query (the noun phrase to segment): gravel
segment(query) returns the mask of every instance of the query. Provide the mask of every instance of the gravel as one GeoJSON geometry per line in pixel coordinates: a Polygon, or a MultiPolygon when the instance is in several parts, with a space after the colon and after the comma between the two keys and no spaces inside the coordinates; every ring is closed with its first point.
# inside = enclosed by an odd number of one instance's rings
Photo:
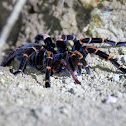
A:
{"type": "MultiPolygon", "coordinates": [[[[71,76],[63,74],[54,74],[51,78],[51,88],[45,88],[44,85],[45,74],[38,71],[32,68],[27,67],[24,73],[16,76],[10,73],[9,69],[13,67],[15,69],[18,67],[16,59],[7,67],[0,67],[0,126],[78,126],[126,126],[126,76],[123,74],[108,61],[106,61],[93,54],[89,54],[86,58],[88,63],[91,68],[91,75],[87,75],[85,70],[83,69],[81,75],[76,77],[81,81],[81,85],[75,84],[75,83],[71,76]]],[[[61,1],[49,0],[50,1],[34,0],[36,1],[30,0],[29,1],[24,8],[22,14],[22,25],[19,34],[17,42],[12,46],[6,46],[7,49],[12,49],[28,42],[34,42],[34,35],[42,33],[49,33],[54,40],[55,40],[58,35],[63,34],[76,34],[77,38],[86,37],[86,36],[107,38],[111,40],[118,41],[126,41],[126,17],[125,6],[126,8],[125,0],[122,2],[115,0],[108,1],[104,0],[99,6],[96,3],[97,8],[89,4],[90,2],[84,6],[83,4],[83,0],[78,1],[74,0],[64,1],[64,7],[62,6],[61,1]]],[[[105,52],[114,58],[126,69],[126,46],[118,47],[113,47],[106,44],[92,44],[101,50],[105,52]]],[[[6,57],[8,51],[1,54],[6,57]]]]}

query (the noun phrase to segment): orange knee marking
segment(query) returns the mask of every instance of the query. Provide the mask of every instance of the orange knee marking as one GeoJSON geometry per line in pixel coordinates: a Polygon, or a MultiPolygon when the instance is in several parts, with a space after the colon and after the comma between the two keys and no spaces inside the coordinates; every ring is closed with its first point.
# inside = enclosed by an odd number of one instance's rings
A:
{"type": "Polygon", "coordinates": [[[47,51],[47,58],[52,59],[54,58],[51,56],[52,52],[51,51],[47,51]]]}
{"type": "Polygon", "coordinates": [[[49,71],[51,68],[50,66],[47,66],[46,69],[47,70],[49,71]]]}
{"type": "Polygon", "coordinates": [[[83,57],[83,56],[80,52],[76,50],[77,51],[74,51],[75,54],[80,56],[79,59],[82,59],[83,57]]]}
{"type": "Polygon", "coordinates": [[[108,56],[107,60],[112,59],[112,57],[110,56],[108,56]]]}
{"type": "Polygon", "coordinates": [[[87,46],[85,49],[85,50],[88,54],[88,50],[86,49],[91,48],[97,50],[93,53],[95,53],[99,50],[96,48],[91,46],[87,46]]]}
{"type": "Polygon", "coordinates": [[[37,52],[37,49],[34,47],[31,48],[36,52],[37,52]]]}
{"type": "Polygon", "coordinates": [[[82,64],[79,62],[76,64],[79,66],[82,64]]]}
{"type": "Polygon", "coordinates": [[[47,57],[47,59],[53,59],[53,57],[47,57]]]}
{"type": "Polygon", "coordinates": [[[46,82],[49,82],[49,80],[46,80],[46,82]]]}
{"type": "Polygon", "coordinates": [[[90,38],[88,37],[83,37],[85,38],[81,38],[79,41],[80,44],[82,45],[84,43],[80,42],[84,39],[89,38],[88,44],[89,43],[90,43],[92,39],[90,36],[90,38]]]}
{"type": "Polygon", "coordinates": [[[89,43],[90,43],[92,39],[90,36],[88,44],[89,43]]]}
{"type": "Polygon", "coordinates": [[[102,39],[102,43],[104,43],[105,39],[103,37],[102,39]]]}
{"type": "Polygon", "coordinates": [[[43,45],[42,47],[41,45],[41,49],[44,49],[43,45]]]}
{"type": "Polygon", "coordinates": [[[63,39],[62,38],[58,38],[57,41],[63,41],[63,39]]]}
{"type": "Polygon", "coordinates": [[[42,34],[42,35],[45,41],[46,38],[50,38],[51,37],[47,34],[42,34]]]}
{"type": "Polygon", "coordinates": [[[23,54],[23,56],[28,58],[29,56],[27,54],[23,54]]]}
{"type": "Polygon", "coordinates": [[[93,53],[97,53],[98,49],[96,47],[96,51],[93,53]]]}
{"type": "Polygon", "coordinates": [[[121,66],[120,64],[119,68],[123,67],[121,66]]]}

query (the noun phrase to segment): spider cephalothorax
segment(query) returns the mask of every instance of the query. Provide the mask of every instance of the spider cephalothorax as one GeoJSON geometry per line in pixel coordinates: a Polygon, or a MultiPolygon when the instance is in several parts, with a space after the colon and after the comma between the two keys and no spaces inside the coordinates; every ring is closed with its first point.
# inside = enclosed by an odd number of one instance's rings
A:
{"type": "Polygon", "coordinates": [[[35,43],[29,43],[20,47],[17,48],[11,52],[10,53],[6,59],[1,63],[1,66],[5,66],[16,56],[19,62],[20,60],[20,64],[17,71],[12,73],[15,75],[19,73],[24,71],[24,70],[28,65],[34,67],[42,72],[45,72],[45,87],[50,87],[50,75],[64,71],[68,72],[72,77],[75,81],[76,83],[81,84],[74,74],[74,71],[78,71],[77,72],[79,76],[81,73],[82,68],[85,68],[86,72],[90,75],[90,69],[85,59],[88,54],[89,53],[93,53],[104,59],[108,60],[116,67],[125,74],[126,74],[126,69],[116,62],[116,60],[111,57],[107,54],[94,47],[90,46],[83,46],[84,43],[105,43],[109,44],[113,46],[122,46],[126,45],[126,42],[117,42],[119,43],[110,40],[99,38],[89,38],[87,37],[79,39],[81,40],[76,40],[75,36],[73,35],[62,35],[58,38],[56,42],[56,46],[58,51],[54,50],[55,45],[52,41],[50,36],[46,34],[40,34],[35,37],[35,43]],[[68,50],[67,45],[68,40],[72,40],[74,43],[72,50],[68,50]],[[45,45],[43,45],[39,44],[39,40],[40,41],[44,41],[45,45]]]}

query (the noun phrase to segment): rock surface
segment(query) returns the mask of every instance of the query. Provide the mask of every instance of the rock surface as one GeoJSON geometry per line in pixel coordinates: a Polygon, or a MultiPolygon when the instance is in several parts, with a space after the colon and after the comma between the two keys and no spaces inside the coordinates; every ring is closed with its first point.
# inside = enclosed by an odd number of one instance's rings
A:
{"type": "MultiPolygon", "coordinates": [[[[45,75],[32,68],[27,67],[26,71],[22,74],[15,76],[10,73],[9,70],[13,65],[16,70],[17,64],[16,59],[12,62],[10,67],[0,67],[0,125],[3,126],[42,126],[40,125],[47,126],[94,126],[125,126],[126,122],[126,77],[109,62],[102,59],[93,54],[88,55],[86,59],[91,68],[91,74],[90,76],[86,74],[85,70],[82,71],[82,75],[78,77],[82,84],[83,85],[78,85],[74,83],[73,79],[69,76],[60,74],[53,75],[51,78],[51,88],[44,88],[44,79],[45,75]]],[[[91,6],[84,6],[83,0],[71,0],[67,1],[63,0],[62,1],[50,0],[29,0],[27,4],[26,4],[22,13],[22,24],[16,44],[16,47],[29,42],[34,42],[34,38],[36,34],[45,33],[50,34],[54,40],[61,34],[75,34],[79,40],[79,38],[87,36],[107,38],[111,40],[118,41],[126,41],[126,10],[125,12],[126,4],[126,0],[121,1],[115,0],[107,1],[105,0],[101,2],[96,4],[97,7],[91,6]]],[[[114,58],[116,58],[119,63],[126,68],[125,56],[126,54],[126,47],[113,47],[106,44],[98,45],[100,44],[92,44],[101,50],[109,54],[114,58]]]]}

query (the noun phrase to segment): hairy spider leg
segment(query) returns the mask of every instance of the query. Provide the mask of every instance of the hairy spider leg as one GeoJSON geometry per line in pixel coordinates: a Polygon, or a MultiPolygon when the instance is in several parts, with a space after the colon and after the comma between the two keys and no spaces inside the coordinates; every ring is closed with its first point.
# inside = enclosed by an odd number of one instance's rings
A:
{"type": "MultiPolygon", "coordinates": [[[[54,49],[55,44],[52,42],[52,40],[49,35],[45,34],[41,34],[43,35],[38,35],[35,37],[35,41],[38,42],[39,40],[43,40],[46,46],[45,48],[47,49],[46,56],[45,54],[46,58],[45,56],[46,64],[46,70],[45,81],[45,85],[46,89],[48,87],[50,87],[50,74],[52,73],[51,68],[52,70],[52,65],[53,59],[52,54],[56,54],[57,53],[54,49]]],[[[37,55],[39,54],[39,51],[38,54],[37,55]]],[[[36,57],[37,60],[37,56],[36,57]]]]}
{"type": "Polygon", "coordinates": [[[71,40],[75,41],[76,39],[75,35],[61,35],[59,38],[63,39],[65,41],[71,40]]]}
{"type": "Polygon", "coordinates": [[[73,72],[74,70],[75,72],[75,68],[76,66],[75,61],[77,60],[76,57],[77,59],[76,54],[75,55],[73,51],[68,51],[68,61],[73,72]]]}
{"type": "Polygon", "coordinates": [[[73,72],[74,70],[75,72],[75,68],[77,65],[77,71],[79,76],[81,73],[81,68],[82,70],[81,66],[80,61],[76,55],[75,52],[71,51],[68,51],[67,46],[67,41],[70,40],[76,40],[75,36],[71,35],[62,35],[60,36],[59,36],[56,42],[56,45],[59,53],[66,53],[66,52],[67,51],[67,53],[68,53],[67,58],[64,58],[68,61],[66,61],[64,59],[61,60],[61,62],[69,72],[72,76],[76,83],[80,84],[80,83],[76,77],[75,76],[73,72]],[[67,66],[66,62],[68,63],[68,64],[67,66]]]}
{"type": "Polygon", "coordinates": [[[59,53],[65,53],[63,52],[68,51],[67,45],[68,41],[68,40],[72,40],[75,41],[76,39],[77,38],[73,35],[63,35],[59,36],[56,42],[56,45],[59,53]]]}
{"type": "Polygon", "coordinates": [[[49,37],[47,37],[44,41],[46,45],[47,50],[50,51],[54,54],[56,54],[56,51],[54,49],[55,44],[53,42],[52,44],[52,39],[49,37]]]}
{"type": "Polygon", "coordinates": [[[74,71],[76,70],[77,67],[77,71],[78,75],[81,75],[81,71],[82,67],[80,60],[82,58],[83,58],[82,54],[80,52],[76,51],[68,51],[68,56],[69,54],[68,58],[69,56],[68,61],[73,72],[74,71]]]}
{"type": "Polygon", "coordinates": [[[69,67],[64,59],[61,60],[61,65],[62,63],[71,75],[74,80],[77,84],[81,84],[81,83],[76,77],[73,72],[69,67]]]}
{"type": "MultiPolygon", "coordinates": [[[[36,69],[38,64],[39,66],[39,51],[40,53],[42,49],[43,51],[44,47],[42,45],[34,43],[29,43],[25,45],[20,48],[18,52],[17,50],[17,58],[20,62],[21,56],[21,52],[24,53],[26,53],[29,57],[29,64],[30,66],[34,66],[36,69]]],[[[41,63],[42,64],[43,64],[42,60],[41,63]]],[[[44,53],[43,54],[44,56],[44,53]]]]}
{"type": "Polygon", "coordinates": [[[74,64],[72,65],[77,66],[77,71],[78,75],[81,75],[82,68],[81,61],[80,61],[83,57],[81,53],[77,51],[74,51],[75,57],[73,54],[73,57],[72,61],[74,64]]]}
{"type": "Polygon", "coordinates": [[[21,72],[25,72],[24,71],[27,65],[34,66],[35,62],[34,64],[35,60],[34,62],[34,56],[36,55],[37,49],[38,49],[42,46],[38,45],[37,45],[33,43],[34,44],[30,43],[28,45],[27,43],[24,47],[23,45],[22,47],[17,49],[16,52],[16,56],[17,58],[20,62],[18,69],[16,72],[10,72],[13,73],[15,75],[16,75],[21,72]]]}
{"type": "Polygon", "coordinates": [[[50,77],[52,66],[53,57],[52,56],[52,52],[51,51],[47,51],[46,54],[46,58],[45,56],[46,60],[45,58],[46,62],[46,69],[45,82],[45,86],[46,88],[50,87],[50,77]]]}
{"type": "Polygon", "coordinates": [[[46,45],[46,49],[49,51],[53,52],[53,54],[56,54],[56,51],[54,49],[55,45],[52,41],[51,37],[47,34],[40,34],[36,36],[35,39],[35,43],[39,43],[40,40],[44,41],[45,45],[46,45]]]}
{"type": "Polygon", "coordinates": [[[102,38],[95,38],[87,37],[83,37],[85,38],[81,38],[79,41],[80,44],[85,43],[105,43],[109,44],[113,46],[125,46],[126,44],[126,42],[117,42],[110,40],[102,38]]]}
{"type": "Polygon", "coordinates": [[[80,60],[83,65],[83,66],[85,69],[88,75],[89,74],[90,76],[90,68],[88,64],[87,63],[86,59],[85,59],[87,55],[86,51],[82,48],[82,44],[78,42],[80,41],[79,40],[75,40],[77,41],[74,41],[74,44],[72,48],[72,51],[75,51],[76,50],[80,52],[83,56],[80,60]]]}
{"type": "Polygon", "coordinates": [[[9,55],[7,57],[1,64],[1,66],[6,66],[13,60],[16,55],[16,51],[18,49],[16,49],[12,51],[11,51],[9,55]]]}
{"type": "Polygon", "coordinates": [[[40,40],[44,41],[43,35],[39,34],[35,36],[35,43],[39,43],[40,40]]]}
{"type": "Polygon", "coordinates": [[[68,50],[67,48],[67,44],[63,39],[59,39],[56,41],[56,45],[59,53],[63,53],[68,50]]]}
{"type": "Polygon", "coordinates": [[[39,45],[33,45],[35,44],[30,43],[26,45],[21,47],[22,48],[17,49],[16,54],[16,58],[17,56],[18,61],[20,61],[20,63],[17,71],[13,72],[10,73],[13,73],[15,75],[19,74],[20,72],[24,72],[25,69],[27,65],[33,65],[31,64],[30,64],[30,60],[28,59],[32,59],[31,60],[33,59],[29,57],[33,57],[31,56],[34,55],[37,51],[37,49],[35,49],[40,46],[39,45]],[[37,47],[35,48],[34,46],[35,46],[37,47]]]}
{"type": "MultiPolygon", "coordinates": [[[[125,46],[126,44],[126,42],[116,42],[106,39],[101,38],[97,38],[83,37],[85,38],[81,38],[81,39],[74,42],[74,47],[73,45],[72,50],[77,50],[82,53],[85,58],[86,58],[87,54],[86,54],[88,51],[82,49],[83,42],[84,43],[105,43],[109,44],[113,46],[125,46]]],[[[111,61],[110,62],[123,72],[125,75],[126,71],[125,73],[126,70],[119,65],[116,61],[116,60],[111,58],[109,59],[107,58],[110,57],[110,56],[106,54],[106,55],[104,58],[103,55],[105,55],[105,53],[100,51],[101,50],[96,49],[95,47],[95,51],[90,53],[95,53],[95,54],[100,56],[101,57],[106,59],[111,61]],[[99,51],[97,52],[96,50],[97,50],[99,51]]],[[[87,47],[88,49],[88,46],[87,47]]]]}
{"type": "Polygon", "coordinates": [[[94,47],[90,46],[83,46],[83,49],[88,53],[93,53],[99,56],[100,57],[110,61],[113,65],[125,74],[126,74],[126,69],[122,67],[118,62],[117,64],[117,61],[107,54],[94,47]]]}
{"type": "Polygon", "coordinates": [[[46,50],[42,45],[41,47],[35,54],[35,67],[38,68],[37,65],[39,65],[43,64],[43,61],[44,53],[46,50]]]}
{"type": "MultiPolygon", "coordinates": [[[[73,70],[71,69],[71,65],[69,61],[69,58],[70,58],[68,55],[72,55],[68,53],[72,52],[72,51],[67,51],[63,53],[59,53],[54,55],[54,63],[56,63],[57,61],[60,61],[58,68],[59,67],[58,70],[60,72],[62,71],[62,67],[61,66],[63,65],[66,68],[66,70],[68,70],[68,71],[76,83],[81,84],[78,79],[76,78],[76,76],[74,75],[73,70]],[[61,65],[61,64],[63,64],[61,65]]],[[[57,66],[56,64],[54,64],[54,66],[56,65],[57,66]]],[[[76,65],[77,65],[77,64],[76,65]]]]}
{"type": "Polygon", "coordinates": [[[51,73],[52,71],[51,75],[53,75],[53,73],[58,73],[62,71],[63,69],[62,68],[62,64],[60,63],[61,59],[65,59],[66,55],[66,53],[56,53],[58,54],[53,54],[53,67],[51,73]]]}
{"type": "Polygon", "coordinates": [[[81,60],[80,58],[81,63],[82,63],[84,68],[86,71],[89,76],[91,72],[90,73],[90,69],[89,65],[88,65],[86,60],[84,59],[86,58],[82,58],[81,60]]]}
{"type": "Polygon", "coordinates": [[[81,68],[82,70],[81,64],[82,62],[84,69],[85,67],[85,69],[88,75],[89,74],[90,76],[90,68],[87,63],[84,57],[85,57],[85,53],[84,55],[79,49],[79,51],[75,50],[74,53],[79,56],[78,57],[79,61],[78,59],[79,62],[77,62],[78,69],[79,71],[78,70],[78,75],[82,74],[81,73],[81,68]]]}
{"type": "Polygon", "coordinates": [[[21,61],[17,71],[13,72],[10,73],[13,73],[15,75],[19,74],[20,72],[24,72],[24,70],[26,67],[28,63],[28,58],[30,57],[26,54],[23,54],[23,57],[21,61]]]}
{"type": "MultiPolygon", "coordinates": [[[[74,42],[74,46],[73,44],[72,51],[71,52],[76,50],[82,53],[83,57],[83,58],[80,59],[80,61],[83,65],[83,66],[85,69],[88,75],[89,73],[90,75],[90,69],[85,59],[87,55],[87,53],[80,47],[83,45],[78,42],[80,41],[75,39],[77,38],[73,35],[63,35],[59,36],[59,37],[56,42],[56,43],[59,53],[62,53],[68,50],[67,47],[67,41],[69,40],[73,40],[74,42]]],[[[75,60],[72,61],[71,57],[69,60],[69,61],[73,70],[74,70],[74,66],[72,62],[75,62],[73,61],[75,60]]],[[[78,75],[82,74],[81,73],[81,67],[82,66],[78,65],[78,70],[77,68],[78,72],[78,75]]]]}

